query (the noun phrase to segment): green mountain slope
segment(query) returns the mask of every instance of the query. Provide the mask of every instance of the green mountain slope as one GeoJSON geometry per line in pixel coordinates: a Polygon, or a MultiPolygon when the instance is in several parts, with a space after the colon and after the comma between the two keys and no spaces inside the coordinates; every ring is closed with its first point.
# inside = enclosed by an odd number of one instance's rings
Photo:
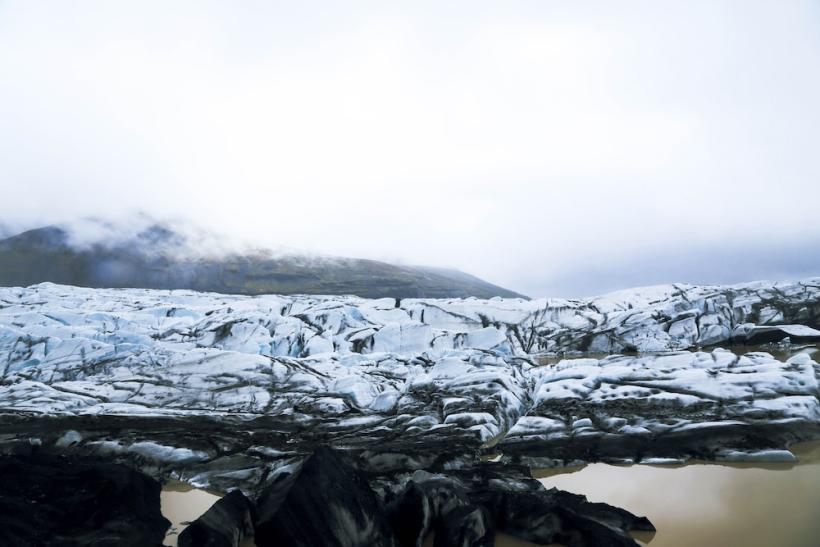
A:
{"type": "Polygon", "coordinates": [[[188,289],[236,294],[352,294],[364,297],[425,298],[468,297],[517,297],[521,295],[459,271],[439,268],[400,266],[374,260],[299,256],[273,256],[262,252],[195,259],[188,253],[173,251],[184,243],[183,238],[166,227],[155,225],[126,241],[111,245],[97,244],[79,248],[71,245],[69,235],[63,228],[52,226],[27,231],[0,241],[0,286],[26,286],[46,281],[79,286],[112,288],[119,287],[168,289],[188,289]]]}

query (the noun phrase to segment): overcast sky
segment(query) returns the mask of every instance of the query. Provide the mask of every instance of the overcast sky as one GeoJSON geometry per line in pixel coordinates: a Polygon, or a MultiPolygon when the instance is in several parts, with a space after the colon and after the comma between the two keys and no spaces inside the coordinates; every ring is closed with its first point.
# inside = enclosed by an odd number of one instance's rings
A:
{"type": "Polygon", "coordinates": [[[580,296],[628,286],[677,281],[721,282],[820,275],[820,1],[612,1],[204,2],[56,2],[0,0],[0,223],[17,227],[70,220],[90,215],[118,217],[140,210],[159,217],[190,219],[201,227],[257,244],[411,263],[456,267],[533,296],[580,296]]]}

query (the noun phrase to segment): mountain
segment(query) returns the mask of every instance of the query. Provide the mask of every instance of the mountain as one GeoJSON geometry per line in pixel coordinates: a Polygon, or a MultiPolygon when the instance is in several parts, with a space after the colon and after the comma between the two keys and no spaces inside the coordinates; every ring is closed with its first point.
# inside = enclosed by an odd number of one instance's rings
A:
{"type": "Polygon", "coordinates": [[[349,294],[371,298],[391,297],[396,298],[523,297],[517,293],[456,270],[429,267],[401,266],[368,259],[321,257],[294,254],[278,256],[266,251],[218,252],[194,248],[186,235],[164,224],[153,224],[127,237],[99,238],[93,243],[77,244],[69,229],[57,225],[34,229],[0,240],[0,286],[27,286],[45,281],[78,286],[101,288],[189,289],[200,291],[250,295],[263,294],[349,294]]]}

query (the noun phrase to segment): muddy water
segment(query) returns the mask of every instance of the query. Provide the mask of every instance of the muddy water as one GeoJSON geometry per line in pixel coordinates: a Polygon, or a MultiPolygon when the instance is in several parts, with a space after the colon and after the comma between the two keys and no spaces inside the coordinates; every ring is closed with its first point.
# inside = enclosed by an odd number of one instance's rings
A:
{"type": "MultiPolygon", "coordinates": [[[[655,534],[636,536],[640,543],[652,547],[726,546],[763,547],[816,547],[820,542],[820,441],[792,447],[800,461],[796,464],[736,464],[692,463],[681,466],[620,466],[594,464],[579,468],[539,471],[533,473],[548,488],[554,487],[585,495],[591,501],[606,502],[649,517],[658,530],[655,534]]],[[[177,536],[187,523],[203,513],[218,499],[216,495],[178,483],[165,484],[162,496],[162,513],[174,523],[165,544],[176,545],[177,536]]],[[[500,533],[496,540],[496,547],[527,547],[535,545],[500,533]]],[[[432,537],[424,545],[432,547],[432,537]]]]}
{"type": "Polygon", "coordinates": [[[718,546],[771,547],[814,547],[820,543],[820,443],[809,443],[792,448],[800,460],[797,465],[782,464],[753,465],[749,464],[725,465],[698,463],[675,467],[647,466],[643,465],[623,466],[595,464],[567,472],[540,473],[540,480],[546,486],[586,495],[589,500],[609,503],[648,517],[658,529],[654,536],[639,538],[652,547],[718,546]]]}
{"type": "Polygon", "coordinates": [[[163,485],[161,496],[161,510],[163,514],[172,524],[167,533],[164,544],[176,547],[179,533],[186,527],[188,523],[196,519],[209,509],[221,496],[202,490],[193,488],[185,483],[174,481],[169,481],[163,485]]]}

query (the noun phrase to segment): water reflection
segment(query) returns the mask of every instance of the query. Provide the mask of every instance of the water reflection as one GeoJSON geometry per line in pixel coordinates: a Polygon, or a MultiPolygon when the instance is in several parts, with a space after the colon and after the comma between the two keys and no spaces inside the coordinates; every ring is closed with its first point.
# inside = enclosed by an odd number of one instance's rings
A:
{"type": "Polygon", "coordinates": [[[764,547],[812,547],[818,544],[820,533],[820,443],[811,443],[793,449],[801,461],[797,464],[725,465],[698,463],[674,467],[647,466],[643,465],[625,466],[594,464],[576,470],[542,473],[540,480],[546,486],[586,495],[589,500],[609,503],[649,517],[658,530],[654,537],[637,538],[652,542],[650,547],[679,547],[697,545],[764,547]]]}
{"type": "MultiPolygon", "coordinates": [[[[657,529],[656,533],[635,534],[636,540],[651,547],[717,546],[772,547],[815,547],[820,536],[820,441],[791,448],[799,459],[799,463],[743,464],[721,464],[697,462],[678,466],[665,466],[592,464],[584,467],[537,471],[533,473],[548,488],[554,487],[585,495],[591,501],[606,502],[649,517],[657,529]]],[[[178,535],[188,522],[203,514],[220,496],[194,489],[182,483],[171,482],[165,485],[162,494],[162,512],[174,524],[165,542],[175,546],[178,535]]],[[[500,533],[496,539],[496,547],[531,547],[535,544],[500,533]]],[[[431,536],[424,544],[431,547],[434,541],[431,536]]],[[[252,538],[242,545],[253,546],[252,538]]]]}

